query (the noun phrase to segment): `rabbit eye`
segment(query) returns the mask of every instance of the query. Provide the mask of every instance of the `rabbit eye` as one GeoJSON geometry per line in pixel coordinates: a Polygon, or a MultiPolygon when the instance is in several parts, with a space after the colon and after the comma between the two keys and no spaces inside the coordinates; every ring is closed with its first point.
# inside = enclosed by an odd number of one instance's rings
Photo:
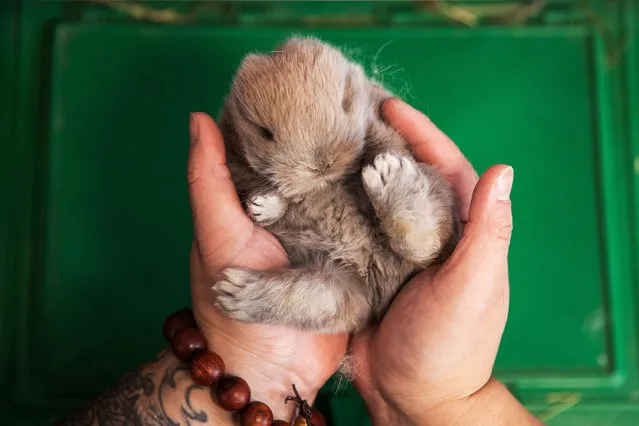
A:
{"type": "Polygon", "coordinates": [[[274,135],[273,134],[270,130],[265,127],[260,126],[259,128],[261,136],[266,139],[270,141],[271,141],[274,139],[274,135]]]}

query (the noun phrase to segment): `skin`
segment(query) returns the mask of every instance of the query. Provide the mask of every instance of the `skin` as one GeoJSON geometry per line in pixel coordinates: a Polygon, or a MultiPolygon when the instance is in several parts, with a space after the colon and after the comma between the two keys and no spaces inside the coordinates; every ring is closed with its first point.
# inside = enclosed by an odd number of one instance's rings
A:
{"type": "MultiPolygon", "coordinates": [[[[491,374],[508,313],[508,288],[507,257],[512,225],[509,195],[512,179],[511,169],[503,165],[492,166],[480,179],[456,146],[422,114],[397,99],[384,103],[383,115],[411,144],[418,159],[436,165],[459,195],[459,212],[466,229],[453,255],[441,266],[418,275],[399,294],[381,323],[351,339],[351,352],[356,366],[354,384],[366,402],[374,425],[541,425],[491,374]]],[[[225,164],[224,145],[217,127],[208,115],[197,112],[192,119],[188,177],[195,234],[191,258],[193,308],[199,328],[205,334],[210,348],[221,355],[230,371],[246,379],[253,391],[253,397],[270,405],[277,419],[291,419],[293,406],[283,404],[283,398],[291,394],[290,385],[294,381],[304,399],[312,402],[318,390],[336,369],[349,341],[349,335],[324,335],[269,325],[247,324],[228,319],[215,308],[215,300],[210,288],[225,267],[236,266],[268,270],[288,264],[283,249],[271,234],[253,224],[241,207],[225,164]]],[[[112,390],[91,403],[75,417],[60,423],[65,425],[184,424],[232,425],[232,419],[211,401],[208,390],[194,385],[180,363],[166,350],[155,360],[125,378],[112,390]],[[184,418],[185,409],[199,415],[184,418]]]]}
{"type": "Polygon", "coordinates": [[[517,402],[504,386],[491,377],[492,371],[508,313],[509,289],[507,257],[512,229],[512,216],[509,195],[513,177],[512,168],[502,165],[491,166],[479,180],[471,165],[454,143],[420,112],[397,100],[385,102],[382,113],[412,145],[415,156],[422,161],[435,164],[449,181],[459,196],[459,214],[465,226],[462,237],[451,257],[440,267],[430,269],[417,276],[400,292],[381,324],[356,337],[353,344],[353,355],[361,366],[355,385],[370,407],[384,407],[370,411],[375,424],[420,425],[537,425],[541,424],[517,402]]]}

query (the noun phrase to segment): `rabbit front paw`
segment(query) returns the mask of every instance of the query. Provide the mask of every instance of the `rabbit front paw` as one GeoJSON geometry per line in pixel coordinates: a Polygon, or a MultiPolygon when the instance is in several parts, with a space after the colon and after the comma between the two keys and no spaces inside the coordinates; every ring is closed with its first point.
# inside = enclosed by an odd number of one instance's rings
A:
{"type": "Polygon", "coordinates": [[[254,222],[262,226],[268,226],[273,224],[279,220],[285,213],[287,206],[286,202],[280,195],[273,193],[269,193],[265,194],[256,194],[251,196],[247,204],[247,210],[249,215],[254,222]]]}

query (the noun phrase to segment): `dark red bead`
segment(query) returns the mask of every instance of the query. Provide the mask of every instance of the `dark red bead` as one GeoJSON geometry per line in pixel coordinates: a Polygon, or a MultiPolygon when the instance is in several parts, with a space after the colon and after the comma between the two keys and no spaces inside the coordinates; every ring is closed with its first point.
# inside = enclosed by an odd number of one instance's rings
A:
{"type": "Polygon", "coordinates": [[[196,323],[191,309],[187,308],[184,308],[168,316],[164,323],[163,328],[163,334],[166,341],[170,343],[175,333],[181,329],[188,327],[195,327],[196,323]]]}
{"type": "Polygon", "coordinates": [[[225,366],[223,361],[219,355],[211,351],[204,351],[195,355],[195,356],[191,362],[191,376],[195,383],[204,386],[211,386],[223,376],[225,371],[225,366]]]}
{"type": "MultiPolygon", "coordinates": [[[[322,414],[316,409],[312,407],[311,412],[311,419],[312,426],[326,426],[325,420],[322,414]]],[[[303,416],[300,415],[295,418],[294,422],[294,426],[310,426],[309,424],[303,416]]]]}
{"type": "Polygon", "coordinates": [[[240,377],[232,376],[225,376],[217,383],[216,394],[218,403],[225,411],[238,411],[244,408],[250,400],[251,392],[248,383],[240,377]]]}
{"type": "Polygon", "coordinates": [[[244,408],[240,414],[240,420],[241,426],[271,426],[273,421],[273,414],[270,408],[264,403],[257,401],[253,401],[244,408]]]}
{"type": "Polygon", "coordinates": [[[176,332],[171,341],[171,349],[175,356],[182,361],[188,361],[196,352],[208,349],[207,348],[207,343],[202,333],[197,329],[193,327],[187,327],[176,332]]]}
{"type": "Polygon", "coordinates": [[[326,426],[326,422],[323,416],[320,411],[315,408],[311,409],[312,414],[311,418],[311,422],[313,426],[326,426]]]}
{"type": "Polygon", "coordinates": [[[275,420],[272,424],[272,426],[290,426],[290,423],[286,422],[282,420],[275,420]]]}

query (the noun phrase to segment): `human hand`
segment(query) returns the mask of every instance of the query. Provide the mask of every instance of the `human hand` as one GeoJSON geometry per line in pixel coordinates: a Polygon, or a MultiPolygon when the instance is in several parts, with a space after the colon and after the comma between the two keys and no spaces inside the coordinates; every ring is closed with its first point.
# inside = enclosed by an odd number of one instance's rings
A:
{"type": "Polygon", "coordinates": [[[224,141],[212,118],[204,113],[194,113],[190,124],[191,142],[188,165],[188,181],[194,228],[194,240],[191,253],[191,289],[193,310],[198,326],[206,337],[210,348],[221,356],[229,371],[240,376],[250,384],[253,398],[269,405],[274,413],[274,418],[290,420],[294,404],[284,404],[284,397],[292,395],[291,383],[295,383],[302,397],[311,403],[319,389],[336,370],[347,345],[348,335],[325,335],[270,325],[248,324],[230,320],[215,307],[215,296],[210,287],[220,278],[220,271],[229,266],[247,267],[257,270],[266,270],[286,266],[288,261],[285,251],[274,236],[262,228],[254,225],[241,206],[225,162],[224,141]]]}
{"type": "MultiPolygon", "coordinates": [[[[451,257],[443,265],[425,271],[412,280],[400,291],[381,323],[354,339],[352,351],[356,366],[355,386],[366,401],[377,424],[438,424],[481,424],[464,416],[473,415],[474,397],[487,399],[485,389],[490,389],[489,399],[494,403],[505,400],[494,396],[507,390],[490,378],[507,317],[509,296],[507,257],[512,227],[512,216],[509,198],[513,177],[512,168],[502,165],[493,166],[479,179],[473,168],[454,143],[447,137],[424,115],[397,99],[385,101],[382,112],[387,121],[409,141],[418,159],[436,166],[449,181],[458,196],[460,219],[465,225],[463,235],[451,257]]],[[[492,418],[492,424],[500,424],[492,418]]]]}

